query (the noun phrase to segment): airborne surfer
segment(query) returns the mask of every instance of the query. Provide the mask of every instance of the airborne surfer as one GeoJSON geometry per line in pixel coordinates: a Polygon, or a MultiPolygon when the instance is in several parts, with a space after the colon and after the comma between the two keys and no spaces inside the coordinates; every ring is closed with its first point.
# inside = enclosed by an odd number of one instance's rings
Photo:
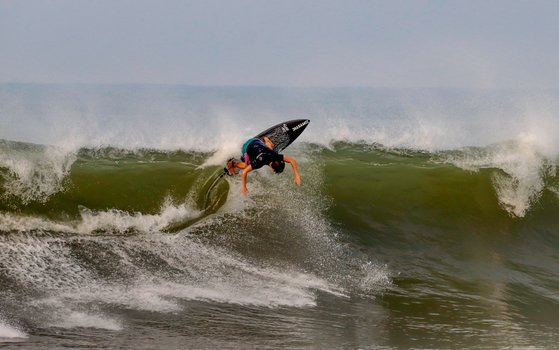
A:
{"type": "Polygon", "coordinates": [[[246,141],[242,147],[242,151],[241,162],[231,158],[227,163],[227,169],[230,174],[237,174],[237,168],[242,170],[242,186],[241,193],[245,195],[249,192],[246,186],[248,173],[267,165],[277,174],[283,172],[286,162],[291,165],[294,173],[294,181],[299,187],[302,183],[297,169],[297,165],[295,159],[289,156],[280,154],[273,149],[274,145],[268,137],[261,138],[252,138],[246,141]]]}

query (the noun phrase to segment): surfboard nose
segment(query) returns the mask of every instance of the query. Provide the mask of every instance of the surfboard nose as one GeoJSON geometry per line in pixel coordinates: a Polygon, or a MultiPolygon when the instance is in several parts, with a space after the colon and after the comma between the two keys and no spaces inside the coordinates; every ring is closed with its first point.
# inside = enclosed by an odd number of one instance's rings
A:
{"type": "Polygon", "coordinates": [[[292,131],[297,131],[298,129],[306,127],[310,122],[310,119],[301,119],[300,122],[297,123],[293,126],[291,128],[292,131]]]}

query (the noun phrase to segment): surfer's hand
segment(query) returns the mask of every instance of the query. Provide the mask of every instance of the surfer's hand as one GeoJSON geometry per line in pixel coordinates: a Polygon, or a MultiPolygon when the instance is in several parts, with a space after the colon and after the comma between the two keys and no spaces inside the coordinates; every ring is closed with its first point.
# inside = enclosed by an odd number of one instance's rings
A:
{"type": "Polygon", "coordinates": [[[301,186],[301,179],[299,175],[295,175],[295,176],[294,180],[297,185],[300,186],[301,186]]]}
{"type": "Polygon", "coordinates": [[[242,194],[246,196],[248,193],[248,191],[246,187],[242,187],[241,192],[242,194]]]}

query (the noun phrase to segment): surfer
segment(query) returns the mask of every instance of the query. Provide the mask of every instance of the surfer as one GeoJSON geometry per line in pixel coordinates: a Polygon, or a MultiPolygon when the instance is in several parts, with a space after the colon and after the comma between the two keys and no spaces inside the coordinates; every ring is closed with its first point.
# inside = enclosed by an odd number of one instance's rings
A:
{"type": "Polygon", "coordinates": [[[230,159],[227,164],[227,169],[230,173],[237,174],[237,168],[242,169],[242,194],[246,195],[248,192],[246,185],[248,173],[267,165],[277,174],[283,172],[286,162],[290,164],[293,170],[295,183],[299,186],[301,185],[301,180],[297,169],[297,165],[295,159],[289,156],[280,154],[273,150],[274,145],[267,136],[262,138],[252,138],[246,141],[242,147],[242,154],[240,162],[230,159]]]}

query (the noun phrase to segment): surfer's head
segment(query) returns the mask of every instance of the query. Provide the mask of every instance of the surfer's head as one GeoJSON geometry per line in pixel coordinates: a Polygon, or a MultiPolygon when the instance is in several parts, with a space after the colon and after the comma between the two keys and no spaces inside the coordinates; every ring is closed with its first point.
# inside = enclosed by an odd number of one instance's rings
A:
{"type": "Polygon", "coordinates": [[[285,162],[282,160],[273,160],[269,165],[273,170],[276,174],[282,173],[285,167],[285,162]]]}

